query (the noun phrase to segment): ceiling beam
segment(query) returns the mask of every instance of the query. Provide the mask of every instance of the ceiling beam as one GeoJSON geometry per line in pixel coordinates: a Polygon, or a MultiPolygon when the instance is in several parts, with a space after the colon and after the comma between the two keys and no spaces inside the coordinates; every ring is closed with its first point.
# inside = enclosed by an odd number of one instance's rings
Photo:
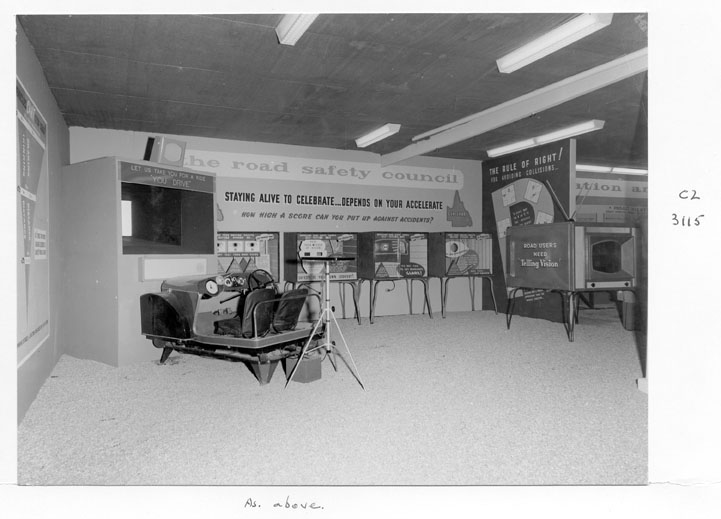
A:
{"type": "Polygon", "coordinates": [[[428,137],[413,143],[404,148],[381,156],[380,161],[382,166],[387,166],[476,136],[517,121],[645,71],[648,69],[648,49],[645,48],[615,60],[567,78],[532,92],[422,134],[418,138],[428,137]]]}

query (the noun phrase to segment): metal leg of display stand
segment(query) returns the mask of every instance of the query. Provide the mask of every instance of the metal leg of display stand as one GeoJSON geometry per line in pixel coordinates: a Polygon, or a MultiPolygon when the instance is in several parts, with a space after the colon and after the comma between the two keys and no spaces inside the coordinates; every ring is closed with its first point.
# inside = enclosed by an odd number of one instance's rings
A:
{"type": "MultiPolygon", "coordinates": [[[[471,301],[471,311],[475,311],[475,279],[479,277],[483,280],[488,280],[495,313],[498,314],[497,304],[493,286],[493,281],[491,277],[483,275],[483,276],[467,276],[471,301]]],[[[452,277],[447,277],[445,278],[440,278],[441,284],[442,317],[445,317],[445,313],[448,290],[448,284],[452,277]]]]}
{"type": "Polygon", "coordinates": [[[568,336],[569,342],[574,342],[574,334],[575,324],[578,323],[578,316],[581,293],[574,291],[563,291],[562,293],[564,309],[564,314],[566,306],[568,309],[568,317],[564,323],[568,336]]]}
{"type": "MultiPolygon", "coordinates": [[[[405,280],[406,284],[406,288],[407,296],[409,304],[409,315],[413,315],[412,301],[413,295],[413,287],[412,280],[407,279],[405,280]]],[[[425,312],[425,306],[424,304],[423,312],[425,312]]]]}
{"type": "Polygon", "coordinates": [[[326,353],[335,371],[337,371],[335,359],[336,354],[345,361],[337,350],[336,342],[331,339],[331,322],[334,324],[352,365],[352,368],[346,363],[349,369],[364,390],[365,388],[352,357],[350,350],[335,317],[330,301],[330,274],[329,263],[333,258],[316,258],[316,260],[325,262],[324,304],[321,312],[310,336],[301,350],[298,359],[289,376],[286,382],[286,388],[294,376],[305,356],[318,350],[325,350],[326,353]],[[320,325],[324,325],[325,335],[323,343],[310,348],[309,347],[320,325]]]}
{"type": "Polygon", "coordinates": [[[342,313],[342,318],[346,320],[345,300],[346,302],[345,293],[345,283],[341,282],[338,283],[339,287],[339,296],[341,305],[342,313]]]}
{"type": "Polygon", "coordinates": [[[352,294],[354,306],[354,316],[359,324],[361,324],[361,317],[359,307],[359,303],[360,285],[363,281],[339,281],[339,292],[341,303],[343,316],[344,320],[346,318],[345,309],[345,289],[346,285],[350,285],[352,289],[352,294]]]}
{"type": "Polygon", "coordinates": [[[363,284],[363,280],[359,279],[353,284],[354,290],[354,294],[355,300],[354,304],[355,308],[355,311],[357,315],[358,324],[361,324],[361,319],[360,300],[362,289],[363,284]],[[357,287],[357,292],[356,290],[357,287]]]}
{"type": "MultiPolygon", "coordinates": [[[[497,304],[494,291],[493,282],[493,278],[490,276],[481,276],[481,278],[486,280],[489,282],[489,286],[492,300],[493,301],[494,309],[496,316],[498,313],[497,304]]],[[[474,277],[474,281],[475,283],[475,279],[474,277]]]]}
{"type": "MultiPolygon", "coordinates": [[[[369,310],[369,322],[373,325],[375,314],[375,310],[378,288],[377,290],[378,283],[388,280],[376,280],[372,279],[368,281],[370,282],[369,310]]],[[[393,281],[392,279],[388,281],[393,281]]]]}
{"type": "Polygon", "coordinates": [[[508,296],[506,315],[507,329],[510,329],[511,321],[514,312],[516,293],[522,288],[518,287],[512,290],[508,296]]]}
{"type": "MultiPolygon", "coordinates": [[[[561,296],[562,302],[562,318],[564,327],[566,331],[569,342],[574,342],[574,326],[578,321],[578,314],[577,307],[579,303],[579,292],[560,290],[548,290],[548,292],[557,292],[561,296]]],[[[518,291],[523,289],[523,287],[516,287],[509,293],[506,314],[507,329],[509,329],[515,306],[516,294],[518,291]]]]}
{"type": "Polygon", "coordinates": [[[441,312],[442,318],[446,318],[446,303],[448,287],[448,283],[451,278],[447,277],[445,278],[440,278],[441,300],[441,312]]]}
{"type": "Polygon", "coordinates": [[[373,324],[374,320],[375,303],[377,295],[376,290],[377,292],[377,285],[378,281],[372,279],[368,281],[370,284],[369,307],[369,320],[370,324],[373,324]]]}
{"type": "Polygon", "coordinates": [[[475,282],[476,276],[468,276],[469,289],[471,301],[471,311],[475,311],[475,282]]]}
{"type": "Polygon", "coordinates": [[[424,286],[424,304],[422,312],[423,314],[428,308],[429,317],[433,319],[432,310],[430,304],[430,300],[428,292],[428,280],[424,278],[407,278],[406,280],[407,286],[407,291],[409,299],[409,306],[410,314],[412,314],[413,281],[416,280],[421,281],[424,286]],[[409,284],[410,286],[410,292],[408,289],[409,284]]]}
{"type": "Polygon", "coordinates": [[[429,318],[433,318],[432,310],[431,305],[428,287],[429,280],[427,279],[421,279],[422,282],[424,286],[424,293],[425,303],[427,306],[428,310],[429,318]]]}
{"type": "MultiPolygon", "coordinates": [[[[562,320],[569,342],[574,342],[575,338],[575,326],[579,321],[579,312],[580,302],[584,297],[583,291],[563,290],[554,289],[544,291],[549,292],[556,292],[561,296],[562,304],[562,320]]],[[[506,314],[507,328],[510,329],[510,325],[513,314],[515,303],[515,296],[518,290],[524,289],[524,287],[515,287],[509,294],[506,314]]],[[[633,289],[624,289],[632,293],[633,289]]],[[[527,288],[527,290],[536,290],[527,288]]]]}

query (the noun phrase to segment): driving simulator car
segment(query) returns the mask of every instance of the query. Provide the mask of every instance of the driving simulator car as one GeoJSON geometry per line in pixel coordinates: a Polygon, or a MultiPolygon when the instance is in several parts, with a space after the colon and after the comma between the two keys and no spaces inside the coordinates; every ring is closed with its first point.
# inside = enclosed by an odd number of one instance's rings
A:
{"type": "Polygon", "coordinates": [[[269,383],[279,361],[297,355],[306,343],[317,341],[324,335],[323,327],[314,330],[312,322],[298,322],[301,311],[314,298],[321,299],[307,288],[294,288],[279,294],[273,276],[264,270],[258,269],[248,274],[240,273],[176,277],[163,281],[159,292],[143,294],[140,298],[141,320],[141,333],[151,340],[155,347],[162,349],[160,363],[164,364],[173,351],[209,356],[243,362],[250,368],[261,385],[269,383]]]}

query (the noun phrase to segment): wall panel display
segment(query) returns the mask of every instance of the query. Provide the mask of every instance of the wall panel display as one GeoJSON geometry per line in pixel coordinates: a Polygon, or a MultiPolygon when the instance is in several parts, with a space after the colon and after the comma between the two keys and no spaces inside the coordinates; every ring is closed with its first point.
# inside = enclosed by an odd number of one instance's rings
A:
{"type": "Polygon", "coordinates": [[[191,149],[186,152],[186,166],[195,170],[212,172],[217,175],[218,226],[226,229],[269,228],[285,231],[322,233],[351,229],[356,232],[420,232],[480,229],[481,209],[479,194],[481,189],[480,162],[466,160],[434,159],[418,160],[412,165],[382,167],[377,163],[342,160],[340,153],[337,160],[314,158],[255,155],[191,149]]]}
{"type": "Polygon", "coordinates": [[[217,231],[216,236],[216,255],[218,259],[218,272],[227,273],[251,273],[258,268],[270,273],[277,282],[279,278],[279,232],[237,232],[217,231]]]}
{"type": "Polygon", "coordinates": [[[648,217],[648,177],[641,175],[613,174],[598,174],[586,172],[576,172],[576,208],[575,222],[593,222],[640,226],[646,224],[648,217]]]}
{"type": "Polygon", "coordinates": [[[429,277],[437,277],[483,276],[492,274],[492,235],[485,233],[452,233],[430,233],[429,238],[429,277]]]}
{"type": "Polygon", "coordinates": [[[48,258],[49,228],[49,181],[47,149],[47,123],[21,82],[17,79],[16,88],[17,167],[17,317],[17,347],[34,348],[46,339],[49,333],[49,271],[48,258]]]}
{"type": "Polygon", "coordinates": [[[420,278],[428,276],[428,233],[398,233],[373,232],[359,234],[359,274],[362,279],[374,279],[378,280],[389,279],[420,278]]]}
{"type": "Polygon", "coordinates": [[[317,261],[312,261],[312,257],[323,256],[350,257],[354,259],[334,261],[328,264],[331,281],[353,281],[358,279],[358,233],[292,233],[284,233],[284,275],[286,281],[299,282],[322,281],[324,277],[324,263],[317,261]]]}

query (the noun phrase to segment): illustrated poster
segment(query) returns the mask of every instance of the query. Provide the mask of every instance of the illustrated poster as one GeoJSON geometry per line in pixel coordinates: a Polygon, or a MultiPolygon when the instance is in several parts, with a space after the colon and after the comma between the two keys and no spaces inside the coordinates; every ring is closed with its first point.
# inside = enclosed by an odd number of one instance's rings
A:
{"type": "MultiPolygon", "coordinates": [[[[571,188],[575,178],[575,140],[571,139],[532,148],[486,161],[482,164],[483,174],[483,229],[495,232],[497,246],[494,250],[494,289],[500,307],[505,307],[510,290],[506,286],[505,279],[506,257],[506,235],[509,227],[562,222],[575,211],[575,193],[571,188]]],[[[525,316],[542,318],[558,322],[562,322],[562,309],[559,296],[539,290],[523,290],[517,292],[515,313],[525,316]]],[[[490,297],[484,297],[484,309],[492,309],[490,297]]]]}

